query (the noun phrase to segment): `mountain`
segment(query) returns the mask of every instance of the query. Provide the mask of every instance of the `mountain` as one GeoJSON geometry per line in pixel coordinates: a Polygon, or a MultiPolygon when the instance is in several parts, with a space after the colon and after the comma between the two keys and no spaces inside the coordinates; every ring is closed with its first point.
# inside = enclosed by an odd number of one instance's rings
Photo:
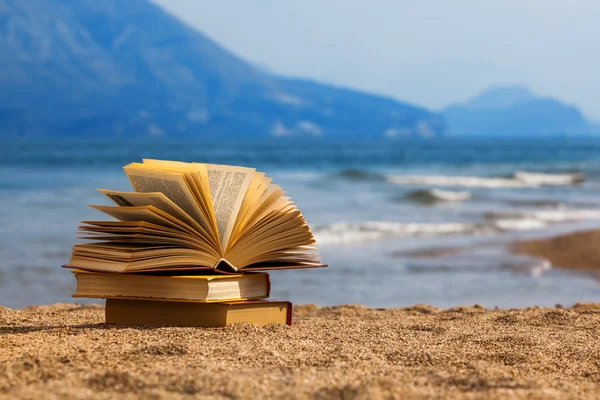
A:
{"type": "Polygon", "coordinates": [[[477,95],[464,104],[462,105],[474,109],[494,109],[510,107],[522,102],[534,99],[535,95],[529,88],[522,86],[513,85],[509,86],[495,86],[477,95]]]}
{"type": "Polygon", "coordinates": [[[449,128],[449,134],[455,136],[509,137],[576,136],[587,135],[591,133],[590,125],[579,110],[575,107],[551,98],[538,97],[527,88],[520,86],[492,87],[465,103],[451,106],[442,110],[442,115],[446,118],[449,128]]]}
{"type": "Polygon", "coordinates": [[[242,60],[146,0],[0,0],[0,104],[0,134],[35,135],[193,135],[207,137],[314,136],[356,138],[395,136],[440,136],[446,127],[440,115],[418,107],[387,98],[301,79],[279,77],[242,60]]]}
{"type": "Polygon", "coordinates": [[[600,122],[595,121],[591,121],[590,124],[590,133],[594,135],[600,135],[600,122]]]}

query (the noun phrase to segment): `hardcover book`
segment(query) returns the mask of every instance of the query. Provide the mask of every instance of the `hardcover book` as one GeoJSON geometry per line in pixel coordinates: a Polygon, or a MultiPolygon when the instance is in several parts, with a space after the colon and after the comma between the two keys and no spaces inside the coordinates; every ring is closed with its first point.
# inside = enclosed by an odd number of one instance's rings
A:
{"type": "Polygon", "coordinates": [[[251,273],[231,275],[193,275],[171,276],[128,274],[97,273],[78,270],[73,272],[77,282],[77,288],[73,297],[98,298],[141,298],[212,302],[268,298],[270,293],[270,284],[269,275],[265,273],[251,273]]]}
{"type": "Polygon", "coordinates": [[[106,323],[122,325],[151,325],[197,327],[223,327],[233,323],[246,322],[261,326],[271,323],[292,324],[292,303],[284,301],[255,300],[251,301],[211,303],[142,300],[131,300],[108,298],[106,302],[106,323]]]}

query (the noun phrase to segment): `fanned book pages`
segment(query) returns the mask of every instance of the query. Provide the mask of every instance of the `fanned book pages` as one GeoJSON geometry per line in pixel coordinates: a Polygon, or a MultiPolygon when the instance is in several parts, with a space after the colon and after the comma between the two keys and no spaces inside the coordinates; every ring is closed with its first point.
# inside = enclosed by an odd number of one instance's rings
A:
{"type": "Polygon", "coordinates": [[[126,192],[98,189],[114,202],[115,206],[90,205],[95,209],[110,216],[116,220],[83,221],[78,234],[86,243],[76,244],[67,267],[99,272],[149,272],[188,273],[194,270],[209,270],[223,273],[294,268],[325,267],[318,255],[314,237],[302,214],[282,189],[262,173],[246,167],[144,159],[142,163],[133,163],[123,167],[135,192],[126,192]]]}

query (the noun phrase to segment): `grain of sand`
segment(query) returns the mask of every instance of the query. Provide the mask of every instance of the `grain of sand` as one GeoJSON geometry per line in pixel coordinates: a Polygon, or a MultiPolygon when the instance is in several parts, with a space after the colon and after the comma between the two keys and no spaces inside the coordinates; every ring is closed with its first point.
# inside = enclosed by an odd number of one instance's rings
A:
{"type": "Polygon", "coordinates": [[[113,399],[145,398],[164,399],[196,398],[213,399],[261,398],[321,399],[465,398],[469,399],[502,398],[600,399],[600,304],[579,304],[570,309],[537,307],[514,310],[488,310],[477,306],[443,309],[426,306],[382,310],[353,305],[320,308],[309,305],[295,307],[295,326],[271,325],[262,328],[247,324],[212,329],[155,327],[135,328],[104,325],[102,306],[57,304],[18,310],[0,307],[0,398],[113,399]]]}

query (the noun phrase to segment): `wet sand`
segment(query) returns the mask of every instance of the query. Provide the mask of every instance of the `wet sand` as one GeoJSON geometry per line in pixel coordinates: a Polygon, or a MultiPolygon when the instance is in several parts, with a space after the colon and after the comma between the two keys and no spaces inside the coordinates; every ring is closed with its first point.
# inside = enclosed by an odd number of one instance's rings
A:
{"type": "Polygon", "coordinates": [[[516,243],[513,248],[516,253],[521,254],[525,254],[546,259],[555,267],[578,270],[600,271],[600,230],[588,230],[554,237],[532,240],[525,240],[516,243]]]}
{"type": "Polygon", "coordinates": [[[0,398],[53,398],[68,399],[93,398],[200,398],[204,399],[263,398],[317,399],[464,398],[472,399],[505,398],[600,399],[600,304],[579,304],[570,309],[537,307],[514,310],[488,310],[477,306],[443,309],[423,305],[400,309],[379,310],[353,305],[320,308],[309,305],[295,307],[295,326],[271,325],[263,328],[242,324],[217,329],[181,328],[130,328],[103,325],[103,307],[60,304],[17,310],[0,307],[0,398]]]}

